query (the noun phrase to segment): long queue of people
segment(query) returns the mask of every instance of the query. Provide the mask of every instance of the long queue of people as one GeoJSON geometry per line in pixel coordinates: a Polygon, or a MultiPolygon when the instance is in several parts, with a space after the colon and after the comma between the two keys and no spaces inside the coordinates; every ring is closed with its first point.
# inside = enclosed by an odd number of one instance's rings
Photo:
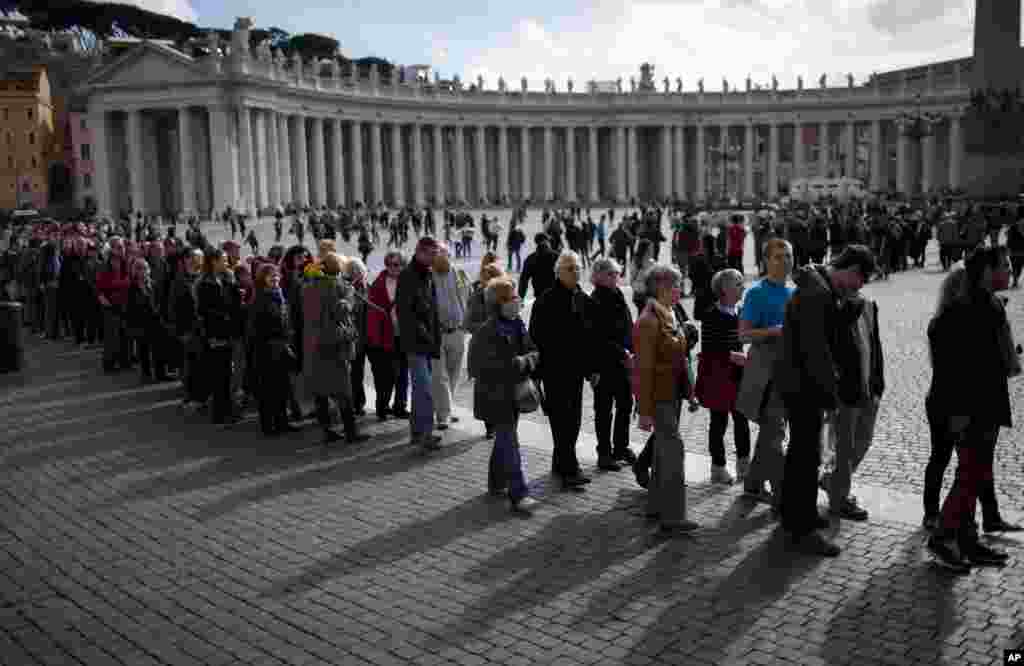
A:
{"type": "MultiPolygon", "coordinates": [[[[593,391],[599,470],[614,471],[631,466],[639,484],[649,489],[648,515],[666,536],[696,530],[686,511],[680,424],[683,403],[710,410],[708,441],[714,483],[741,483],[745,498],[770,504],[796,548],[833,557],[840,550],[818,532],[830,522],[817,511],[818,489],[826,490],[832,517],[865,521],[867,513],[850,493],[852,476],[869,449],[885,384],[878,307],[859,292],[879,272],[875,251],[860,242],[831,247],[831,262],[800,265],[792,242],[775,233],[755,245],[765,275],[748,288],[742,272],[742,227],[735,221],[726,230],[726,267],[714,251],[687,253],[698,330],[682,306],[683,270],[657,261],[661,212],[652,208],[619,223],[640,241],[630,246],[635,317],[620,285],[627,260],[612,244],[612,257],[563,248],[556,228],[535,236],[536,251],[526,258],[518,285],[489,251],[475,281],[452,265],[449,244],[424,234],[408,259],[397,248],[387,252],[384,271],[370,283],[363,261],[338,255],[333,240],[321,239],[316,256],[301,244],[242,260],[238,242],[211,248],[199,235],[190,246],[172,239],[139,243],[90,225],[39,227],[26,243],[15,242],[7,255],[8,291],[26,304],[26,325],[46,338],[72,337],[78,345],[102,344],[102,369],[113,373],[139,366],[145,381],[181,381],[185,410],[208,410],[214,423],[233,424],[250,404],[256,404],[264,434],[281,435],[315,415],[327,442],[362,440],[357,418],[366,415],[365,365],[372,367],[377,419],[408,419],[411,444],[429,451],[442,447],[442,432],[454,422],[453,397],[465,367],[474,383],[473,408],[494,445],[486,482],[490,493],[507,498],[513,511],[525,514],[537,509],[525,477],[516,426],[521,415],[539,409],[546,413],[553,441],[552,471],[565,490],[582,491],[591,481],[576,456],[585,384],[593,391]],[[637,455],[628,446],[633,411],[650,439],[637,455]],[[822,431],[827,423],[836,462],[821,475],[822,431]],[[736,454],[734,473],[729,473],[723,437],[732,419],[736,454]],[[298,377],[316,408],[304,415],[295,389],[298,377]],[[528,325],[519,316],[531,285],[537,298],[528,325]],[[332,429],[331,402],[336,406],[344,436],[332,429]],[[585,263],[589,264],[592,292],[580,287],[585,263]],[[703,277],[695,279],[694,267],[703,264],[703,277]],[[750,422],[759,427],[752,443],[750,422]]],[[[979,541],[973,506],[981,499],[985,532],[1021,529],[1001,518],[995,498],[991,461],[999,427],[1010,427],[1007,379],[1021,372],[1003,304],[993,293],[1009,286],[1010,267],[1005,247],[976,247],[945,277],[928,339],[934,371],[926,405],[934,444],[925,482],[925,525],[935,532],[928,545],[939,562],[961,572],[974,564],[1002,564],[1007,556],[979,541]],[[957,481],[939,510],[942,477],[955,449],[958,454],[957,481]],[[957,388],[967,370],[978,379],[966,399],[957,388]],[[975,350],[966,368],[963,348],[975,350]]],[[[577,212],[560,215],[570,230],[577,212]]],[[[585,238],[569,244],[587,252],[585,238]]]]}

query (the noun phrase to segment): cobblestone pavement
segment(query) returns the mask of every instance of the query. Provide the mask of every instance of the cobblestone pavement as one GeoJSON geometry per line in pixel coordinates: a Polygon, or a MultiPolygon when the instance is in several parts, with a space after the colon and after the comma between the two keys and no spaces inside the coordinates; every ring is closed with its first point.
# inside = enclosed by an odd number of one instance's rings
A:
{"type": "MultiPolygon", "coordinates": [[[[1024,646],[1024,585],[1017,541],[1005,544],[1015,557],[1004,570],[983,569],[957,579],[933,567],[922,552],[923,532],[880,511],[867,523],[833,524],[832,533],[845,551],[832,561],[788,553],[765,507],[746,505],[735,487],[712,486],[688,470],[688,511],[704,528],[691,538],[660,541],[643,517],[645,495],[626,474],[598,474],[585,494],[563,494],[550,485],[550,441],[542,424],[521,424],[528,473],[543,507],[530,519],[515,518],[484,492],[489,445],[464,407],[442,450],[428,457],[409,450],[402,423],[363,421],[374,439],[362,445],[324,449],[314,426],[282,439],[264,440],[253,417],[226,431],[178,410],[174,385],[141,385],[136,374],[101,375],[96,351],[32,340],[27,372],[0,379],[0,664],[108,665],[517,664],[1000,664],[1003,648],[1024,646]]],[[[863,474],[890,486],[911,485],[923,458],[923,424],[916,406],[926,378],[917,340],[938,276],[913,272],[871,289],[882,302],[891,383],[879,438],[863,474]]],[[[1002,446],[1000,486],[1012,489],[1016,450],[1012,435],[1002,446]]],[[[579,447],[589,468],[593,463],[593,438],[585,434],[579,447]]],[[[700,418],[689,424],[688,442],[699,442],[700,418]]]]}

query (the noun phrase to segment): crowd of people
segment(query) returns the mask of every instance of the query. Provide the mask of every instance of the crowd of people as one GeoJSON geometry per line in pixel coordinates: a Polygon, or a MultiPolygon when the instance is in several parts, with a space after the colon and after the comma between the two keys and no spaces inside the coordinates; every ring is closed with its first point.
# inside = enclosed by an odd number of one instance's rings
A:
{"type": "Polygon", "coordinates": [[[231,229],[231,240],[210,244],[198,219],[189,221],[183,238],[144,219],[37,224],[5,231],[1,280],[9,298],[24,303],[26,328],[44,338],[100,347],[101,368],[110,374],[138,367],[145,382],[181,382],[183,411],[206,411],[215,424],[231,425],[254,406],[264,435],[280,436],[315,416],[327,444],[365,440],[358,423],[368,412],[365,369],[370,364],[377,420],[407,419],[411,445],[430,452],[442,448],[443,432],[455,422],[454,395],[465,375],[473,382],[473,413],[494,443],[486,486],[519,514],[534,512],[517,433],[520,415],[542,409],[548,420],[553,445],[552,472],[565,490],[582,491],[591,481],[577,458],[585,385],[591,386],[599,470],[614,472],[629,466],[649,495],[647,513],[665,535],[689,533],[698,527],[687,514],[680,423],[683,406],[710,411],[708,441],[713,483],[741,483],[744,497],[769,504],[797,549],[833,557],[840,549],[819,532],[830,520],[817,512],[818,489],[827,492],[830,516],[852,521],[869,517],[851,493],[852,478],[870,446],[885,385],[878,305],[860,294],[864,283],[924,264],[925,248],[935,238],[945,276],[927,338],[934,372],[926,406],[933,439],[924,492],[925,525],[934,532],[928,547],[940,563],[954,570],[1005,562],[1007,556],[979,541],[973,506],[981,499],[985,532],[1021,529],[1000,517],[991,465],[999,427],[1010,427],[1008,379],[1021,371],[999,290],[1016,287],[1024,259],[1024,216],[1008,206],[963,208],[937,201],[913,208],[831,203],[721,216],[680,203],[662,202],[598,215],[579,207],[544,209],[532,252],[524,260],[526,208],[514,209],[505,240],[506,267],[497,258],[502,225],[485,214],[479,222],[485,249],[478,275],[470,276],[452,260],[473,257],[474,218],[464,211],[443,211],[443,237],[438,237],[431,210],[290,211],[295,245],[282,245],[285,211],[274,215],[275,242],[263,255],[253,228],[229,209],[220,220],[231,229]],[[380,275],[370,276],[366,264],[386,229],[390,234],[380,275]],[[955,449],[958,457],[956,482],[940,508],[941,481],[955,449]],[[650,438],[639,453],[629,449],[633,417],[650,438]],[[750,235],[759,279],[749,283],[743,272],[750,235]],[[724,439],[731,419],[735,451],[730,473],[724,439]],[[835,461],[822,473],[824,426],[835,461]],[[360,257],[345,257],[337,251],[337,237],[356,246],[360,257]],[[535,301],[528,324],[520,316],[531,287],[535,301]],[[970,396],[957,390],[967,372],[976,378],[970,396]],[[687,280],[693,297],[692,319],[682,304],[687,280]],[[411,227],[416,236],[411,257],[403,253],[411,227]],[[304,245],[307,227],[315,243],[315,253],[304,245]],[[313,413],[302,411],[303,397],[312,397],[313,413]],[[243,260],[239,233],[251,249],[243,260]],[[582,289],[586,270],[593,289],[582,289]]]}

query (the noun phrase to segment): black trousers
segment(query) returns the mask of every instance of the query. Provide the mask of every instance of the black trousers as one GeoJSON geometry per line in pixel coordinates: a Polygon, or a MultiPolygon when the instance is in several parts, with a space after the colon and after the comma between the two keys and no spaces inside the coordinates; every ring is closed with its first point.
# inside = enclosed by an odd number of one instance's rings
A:
{"type": "Polygon", "coordinates": [[[1024,268],[1024,255],[1019,254],[1011,255],[1012,277],[1014,285],[1018,282],[1021,273],[1024,268]]]}
{"type": "Polygon", "coordinates": [[[367,350],[370,361],[376,395],[376,410],[379,415],[391,411],[392,394],[394,394],[394,410],[401,411],[406,409],[407,403],[409,376],[407,355],[399,351],[399,339],[395,338],[395,350],[387,350],[372,348],[367,350]]]}
{"type": "MultiPolygon", "coordinates": [[[[722,466],[726,465],[726,458],[724,442],[724,436],[727,428],[730,412],[711,411],[709,429],[709,448],[713,466],[722,466]]],[[[733,420],[735,446],[737,458],[749,458],[751,448],[749,423],[746,417],[735,410],[731,412],[733,420]]]]}
{"type": "Polygon", "coordinates": [[[145,377],[155,376],[160,377],[165,377],[167,372],[166,349],[162,336],[157,333],[137,337],[135,343],[140,364],[141,374],[145,377]]]}
{"type": "Polygon", "coordinates": [[[351,363],[350,378],[353,394],[353,408],[357,411],[364,410],[366,403],[366,398],[364,382],[365,380],[365,368],[367,360],[367,352],[364,346],[358,353],[351,363]]]}
{"type": "Polygon", "coordinates": [[[731,268],[739,271],[743,273],[743,255],[730,255],[727,259],[727,264],[728,268],[731,268]]]}
{"type": "Polygon", "coordinates": [[[212,398],[211,417],[214,422],[223,421],[232,415],[231,387],[232,365],[232,346],[220,348],[207,348],[203,355],[203,368],[206,387],[212,398]]]}
{"type": "Polygon", "coordinates": [[[257,401],[259,417],[262,432],[269,435],[281,432],[288,424],[287,412],[289,399],[292,394],[291,378],[286,372],[277,379],[284,382],[284,386],[278,385],[271,387],[262,385],[257,392],[257,401]]]}
{"type": "MultiPolygon", "coordinates": [[[[948,427],[948,415],[940,412],[926,399],[926,411],[931,437],[931,451],[925,471],[923,502],[925,516],[938,516],[941,510],[940,500],[942,483],[956,445],[957,437],[948,427]]],[[[982,509],[983,519],[986,524],[1000,520],[1000,514],[993,481],[984,482],[977,497],[982,509]]],[[[982,444],[990,449],[993,456],[996,440],[982,444]]],[[[954,492],[955,479],[949,493],[954,492]]]]}
{"type": "Polygon", "coordinates": [[[821,409],[788,403],[786,407],[790,428],[790,441],[785,457],[784,480],[780,509],[783,528],[794,537],[800,537],[814,532],[819,515],[817,507],[819,472],[821,461],[822,435],[824,414],[821,409]]]}
{"type": "Polygon", "coordinates": [[[597,439],[597,452],[599,457],[609,457],[615,452],[625,451],[629,446],[629,430],[632,413],[633,398],[628,376],[624,373],[608,373],[601,375],[597,386],[594,390],[594,403],[595,431],[597,439]],[[613,410],[614,412],[614,430],[613,427],[613,410]]]}
{"type": "Polygon", "coordinates": [[[356,424],[351,402],[348,398],[343,398],[340,396],[330,396],[316,395],[314,400],[318,422],[325,431],[331,427],[331,423],[329,399],[333,397],[337,404],[341,419],[346,435],[353,436],[356,434],[356,424]]]}
{"type": "Polygon", "coordinates": [[[573,476],[581,472],[576,452],[576,446],[582,423],[583,377],[578,375],[560,376],[549,376],[543,377],[543,388],[547,405],[546,410],[554,442],[552,470],[555,475],[566,477],[573,476]]]}

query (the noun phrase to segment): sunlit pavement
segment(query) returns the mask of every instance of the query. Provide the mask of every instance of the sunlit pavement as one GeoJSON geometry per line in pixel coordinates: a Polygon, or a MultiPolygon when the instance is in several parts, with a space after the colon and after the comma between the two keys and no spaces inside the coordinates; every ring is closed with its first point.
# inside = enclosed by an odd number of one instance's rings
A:
{"type": "MultiPolygon", "coordinates": [[[[529,415],[519,426],[527,467],[540,508],[531,519],[513,517],[485,492],[490,445],[471,416],[471,386],[461,388],[457,423],[445,433],[444,449],[428,456],[409,448],[407,423],[363,418],[369,443],[324,449],[316,425],[278,439],[263,439],[253,415],[227,431],[179,410],[175,385],[141,385],[137,374],[101,375],[98,350],[33,339],[25,373],[0,376],[0,572],[0,664],[488,664],[1001,664],[1003,648],[1024,646],[1024,581],[1018,540],[1002,541],[1013,558],[1005,569],[979,569],[959,579],[935,567],[924,553],[918,497],[929,445],[922,398],[930,378],[923,334],[940,280],[932,247],[928,269],[900,274],[865,290],[880,303],[887,386],[875,442],[853,489],[872,514],[868,523],[833,522],[830,532],[844,552],[827,561],[789,552],[766,506],[746,504],[736,488],[708,484],[705,413],[685,416],[688,510],[703,527],[692,537],[663,541],[644,517],[646,495],[627,472],[597,472],[589,391],[579,452],[594,480],[584,493],[562,493],[549,477],[551,438],[543,415],[529,415]]],[[[1001,502],[1009,517],[1021,518],[1021,449],[1017,430],[1002,435],[995,469],[1001,502]]],[[[1018,332],[1024,324],[1024,309],[1011,291],[1010,313],[1018,332]]],[[[1020,423],[1021,385],[1014,384],[1015,418],[1020,423]]]]}

